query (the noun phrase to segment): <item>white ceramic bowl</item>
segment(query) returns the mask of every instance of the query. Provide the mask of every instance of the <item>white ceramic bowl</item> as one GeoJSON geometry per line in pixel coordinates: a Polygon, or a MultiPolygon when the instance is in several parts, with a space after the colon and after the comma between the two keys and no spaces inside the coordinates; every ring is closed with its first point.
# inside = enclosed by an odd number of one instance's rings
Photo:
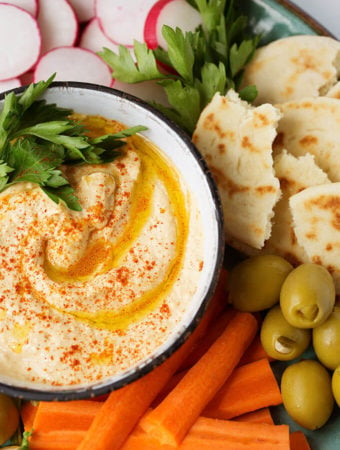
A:
{"type": "MultiPolygon", "coordinates": [[[[66,400],[93,397],[121,387],[145,374],[161,363],[183,343],[199,322],[215,289],[222,262],[224,245],[223,237],[222,214],[217,190],[206,165],[187,134],[157,111],[141,100],[113,89],[90,84],[71,82],[55,82],[48,89],[44,96],[48,103],[55,103],[59,106],[73,109],[75,112],[91,115],[99,115],[122,122],[128,126],[139,124],[146,126],[147,130],[141,133],[158,147],[173,164],[189,189],[198,200],[198,204],[203,224],[204,248],[204,265],[200,278],[198,288],[182,321],[172,334],[170,339],[145,360],[123,373],[83,386],[49,387],[36,389],[18,384],[0,383],[0,390],[13,396],[39,400],[66,400]]],[[[14,91],[20,95],[22,87],[14,91]]]]}

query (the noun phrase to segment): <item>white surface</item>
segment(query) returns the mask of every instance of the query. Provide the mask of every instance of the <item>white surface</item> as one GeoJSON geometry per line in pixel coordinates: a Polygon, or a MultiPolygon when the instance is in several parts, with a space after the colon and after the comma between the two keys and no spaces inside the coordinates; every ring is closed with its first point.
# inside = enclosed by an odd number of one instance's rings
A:
{"type": "Polygon", "coordinates": [[[340,0],[291,0],[291,2],[297,5],[330,31],[336,38],[340,39],[340,0]]]}

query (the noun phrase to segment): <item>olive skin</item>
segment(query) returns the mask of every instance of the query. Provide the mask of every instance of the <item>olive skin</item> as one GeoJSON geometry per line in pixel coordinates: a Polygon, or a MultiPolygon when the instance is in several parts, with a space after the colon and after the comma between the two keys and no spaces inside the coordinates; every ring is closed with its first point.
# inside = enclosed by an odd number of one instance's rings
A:
{"type": "Polygon", "coordinates": [[[311,339],[311,330],[307,329],[302,329],[294,327],[287,322],[282,313],[279,305],[276,305],[268,311],[261,326],[260,337],[262,345],[266,353],[271,357],[278,360],[285,361],[291,360],[300,356],[309,346],[311,339]]]}
{"type": "Polygon", "coordinates": [[[333,410],[334,404],[331,381],[331,377],[327,370],[318,361],[312,360],[303,360],[287,367],[283,373],[281,381],[281,389],[283,404],[287,412],[294,421],[303,427],[312,430],[320,429],[328,420],[333,410]]]}
{"type": "Polygon", "coordinates": [[[280,303],[283,314],[288,322],[292,325],[299,328],[313,328],[323,323],[332,312],[335,302],[335,287],[333,279],[327,269],[320,265],[311,263],[306,263],[300,265],[289,273],[282,286],[280,296],[280,303]]]}
{"type": "Polygon", "coordinates": [[[238,311],[255,312],[270,308],[279,301],[281,287],[283,282],[288,274],[294,267],[281,256],[269,255],[260,255],[248,258],[233,268],[229,276],[228,281],[229,300],[238,311]]]}
{"type": "Polygon", "coordinates": [[[15,432],[19,425],[19,413],[17,408],[12,399],[8,396],[4,394],[0,394],[0,445],[6,442],[15,432]]]}
{"type": "Polygon", "coordinates": [[[340,365],[340,307],[336,306],[331,314],[325,322],[313,329],[313,345],[316,355],[321,363],[329,369],[334,370],[340,365]]]}
{"type": "Polygon", "coordinates": [[[334,398],[338,406],[340,407],[340,366],[338,366],[334,371],[332,377],[332,390],[334,398]]]}

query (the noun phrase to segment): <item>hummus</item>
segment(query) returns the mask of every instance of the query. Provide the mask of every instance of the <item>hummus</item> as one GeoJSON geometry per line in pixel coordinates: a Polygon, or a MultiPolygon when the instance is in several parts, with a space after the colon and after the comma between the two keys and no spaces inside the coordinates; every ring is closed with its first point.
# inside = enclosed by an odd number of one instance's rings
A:
{"type": "MultiPolygon", "coordinates": [[[[74,188],[82,206],[82,212],[71,211],[65,205],[53,203],[38,186],[28,183],[14,185],[0,194],[0,344],[0,372],[2,381],[15,380],[28,385],[68,386],[98,381],[125,371],[146,359],[170,338],[183,317],[197,288],[203,264],[203,247],[202,228],[198,209],[176,171],[153,145],[140,136],[129,137],[120,157],[105,165],[87,165],[61,168],[74,188]]],[[[99,117],[78,116],[94,136],[118,131],[123,128],[122,124],[99,117]]]]}

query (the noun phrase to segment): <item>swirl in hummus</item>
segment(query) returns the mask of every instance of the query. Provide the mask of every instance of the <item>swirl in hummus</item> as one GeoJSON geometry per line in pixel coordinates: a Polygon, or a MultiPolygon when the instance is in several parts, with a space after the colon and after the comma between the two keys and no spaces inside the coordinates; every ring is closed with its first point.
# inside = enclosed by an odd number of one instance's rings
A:
{"type": "MultiPolygon", "coordinates": [[[[153,145],[140,136],[129,137],[121,155],[111,163],[103,165],[87,165],[61,168],[74,188],[82,206],[82,212],[71,211],[64,204],[55,204],[35,184],[21,183],[9,188],[0,195],[0,257],[2,269],[0,275],[0,336],[1,342],[0,371],[3,380],[12,378],[28,384],[62,386],[79,384],[101,380],[126,370],[145,359],[167,340],[183,316],[197,287],[203,264],[203,249],[201,223],[198,210],[176,171],[153,145]]],[[[75,115],[90,129],[93,136],[119,131],[124,125],[100,117],[75,115]]]]}

